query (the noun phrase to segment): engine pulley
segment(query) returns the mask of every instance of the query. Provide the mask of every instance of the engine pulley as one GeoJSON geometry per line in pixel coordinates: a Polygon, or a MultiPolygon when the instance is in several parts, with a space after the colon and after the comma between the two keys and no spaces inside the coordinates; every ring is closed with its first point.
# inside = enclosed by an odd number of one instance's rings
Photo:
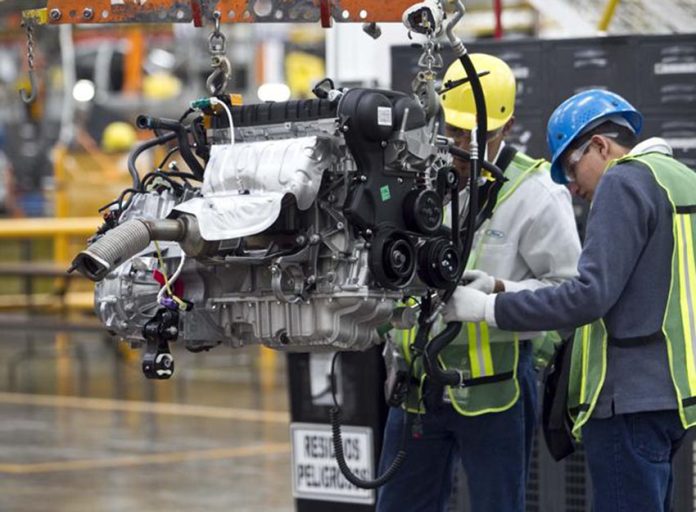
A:
{"type": "Polygon", "coordinates": [[[456,277],[459,267],[462,263],[458,252],[450,240],[443,238],[437,238],[427,242],[421,247],[418,253],[418,274],[421,280],[433,288],[443,288],[451,284],[456,277]]]}
{"type": "Polygon", "coordinates": [[[443,211],[442,200],[437,192],[429,189],[423,190],[413,190],[406,196],[403,206],[404,219],[409,229],[428,235],[434,234],[442,225],[443,217],[443,211]]]}
{"type": "Polygon", "coordinates": [[[400,289],[408,285],[415,275],[416,261],[416,249],[412,240],[405,234],[396,230],[387,228],[379,231],[372,242],[369,259],[370,269],[378,283],[385,288],[392,289],[400,289]]]}

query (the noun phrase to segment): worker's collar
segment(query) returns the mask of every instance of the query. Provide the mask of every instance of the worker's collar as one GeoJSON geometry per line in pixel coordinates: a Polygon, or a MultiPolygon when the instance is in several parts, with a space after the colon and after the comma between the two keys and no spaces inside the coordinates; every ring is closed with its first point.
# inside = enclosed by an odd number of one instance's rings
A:
{"type": "Polygon", "coordinates": [[[494,159],[490,160],[494,164],[498,165],[498,160],[501,156],[506,145],[505,140],[501,141],[500,145],[494,159]]]}
{"type": "Polygon", "coordinates": [[[665,139],[657,137],[652,137],[634,146],[628,154],[631,155],[636,155],[651,152],[658,152],[670,156],[674,155],[672,149],[665,139]]]}
{"type": "Polygon", "coordinates": [[[512,146],[507,144],[503,141],[499,149],[495,159],[493,163],[504,173],[510,165],[518,151],[512,146]]]}

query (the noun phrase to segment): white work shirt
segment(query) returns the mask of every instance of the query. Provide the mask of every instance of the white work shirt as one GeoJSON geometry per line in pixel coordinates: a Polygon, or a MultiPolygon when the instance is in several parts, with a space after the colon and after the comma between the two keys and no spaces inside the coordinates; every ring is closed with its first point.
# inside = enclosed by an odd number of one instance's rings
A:
{"type": "MultiPolygon", "coordinates": [[[[484,271],[495,278],[504,282],[506,292],[535,289],[560,283],[577,275],[577,265],[581,249],[570,194],[566,187],[553,183],[548,170],[544,169],[530,173],[515,190],[496,208],[491,218],[486,221],[476,233],[470,260],[474,262],[473,268],[484,271]]],[[[519,339],[530,339],[538,336],[538,332],[519,333],[519,339]]],[[[467,190],[460,193],[460,204],[464,203],[468,194],[467,190]]]]}

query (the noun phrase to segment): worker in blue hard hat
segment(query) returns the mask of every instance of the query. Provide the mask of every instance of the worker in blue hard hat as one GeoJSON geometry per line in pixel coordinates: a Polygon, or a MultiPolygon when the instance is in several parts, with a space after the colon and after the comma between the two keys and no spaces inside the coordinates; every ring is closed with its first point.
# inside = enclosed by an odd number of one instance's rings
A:
{"type": "Polygon", "coordinates": [[[447,320],[482,321],[505,330],[528,330],[578,327],[572,348],[567,403],[575,437],[583,441],[592,482],[595,512],[623,510],[670,511],[672,476],[671,461],[687,429],[696,424],[696,257],[696,173],[673,158],[669,146],[660,138],[637,143],[643,116],[623,98],[608,91],[590,90],[573,96],[558,107],[549,120],[547,138],[552,157],[552,174],[555,181],[568,184],[578,193],[592,201],[579,267],[579,276],[556,287],[532,291],[488,295],[469,287],[459,287],[444,311],[447,320]]]}
{"type": "MultiPolygon", "coordinates": [[[[390,341],[412,367],[410,389],[404,406],[390,408],[386,426],[380,468],[381,475],[404,444],[407,456],[399,470],[380,490],[377,501],[377,512],[415,510],[422,512],[443,510],[451,492],[450,477],[453,468],[462,467],[468,484],[470,509],[477,512],[524,512],[526,484],[537,416],[536,348],[547,339],[538,331],[505,332],[472,323],[463,326],[458,336],[441,354],[440,363],[465,375],[465,386],[439,387],[425,384],[423,365],[412,346],[417,329],[392,331],[390,341]],[[404,438],[404,422],[412,421],[412,431],[404,438]]],[[[464,278],[486,292],[537,288],[559,283],[575,275],[580,248],[570,196],[566,189],[552,182],[547,161],[530,157],[506,142],[514,121],[516,82],[513,72],[504,61],[492,55],[477,53],[470,57],[481,78],[488,118],[487,151],[491,161],[502,170],[507,180],[502,186],[487,178],[479,187],[481,211],[485,219],[477,230],[464,278]]],[[[446,134],[462,149],[467,148],[476,122],[476,108],[472,88],[462,64],[457,59],[445,73],[442,99],[446,134]]],[[[468,183],[469,161],[454,160],[462,183],[468,183]]],[[[462,191],[462,205],[469,191],[462,191]]]]}

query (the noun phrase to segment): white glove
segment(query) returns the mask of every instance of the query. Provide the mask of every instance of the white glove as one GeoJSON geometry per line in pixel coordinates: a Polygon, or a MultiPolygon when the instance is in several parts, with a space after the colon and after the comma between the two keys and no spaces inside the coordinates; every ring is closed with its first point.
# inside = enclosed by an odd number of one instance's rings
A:
{"type": "Polygon", "coordinates": [[[445,322],[461,321],[462,322],[480,322],[484,321],[496,328],[494,309],[495,295],[489,295],[478,290],[470,286],[458,286],[443,310],[442,315],[445,322]]]}
{"type": "Polygon", "coordinates": [[[468,270],[470,271],[465,271],[462,277],[462,281],[468,282],[466,286],[467,286],[487,294],[493,293],[495,286],[495,278],[483,271],[479,270],[468,270]]]}

